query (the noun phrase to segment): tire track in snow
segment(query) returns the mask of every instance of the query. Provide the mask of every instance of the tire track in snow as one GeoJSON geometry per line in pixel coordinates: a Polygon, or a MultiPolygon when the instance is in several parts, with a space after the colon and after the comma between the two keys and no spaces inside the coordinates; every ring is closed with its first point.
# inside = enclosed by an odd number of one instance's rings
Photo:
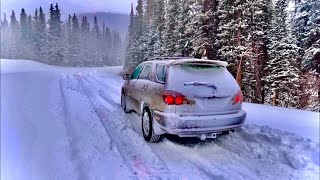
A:
{"type": "Polygon", "coordinates": [[[82,164],[78,162],[78,158],[79,156],[78,151],[76,145],[77,142],[75,137],[70,133],[72,131],[70,124],[68,116],[69,116],[68,109],[66,103],[66,96],[63,87],[63,80],[61,77],[60,82],[60,86],[62,106],[63,116],[64,120],[63,122],[65,127],[67,131],[67,136],[71,139],[68,139],[68,143],[70,147],[71,152],[70,157],[71,163],[72,161],[74,165],[75,164],[78,174],[78,178],[76,179],[88,179],[87,175],[84,173],[86,169],[86,168],[82,166],[82,164]]]}
{"type": "MultiPolygon", "coordinates": [[[[135,132],[122,121],[124,120],[117,116],[105,106],[103,101],[109,98],[102,98],[96,94],[96,89],[92,88],[93,84],[89,84],[85,77],[80,77],[82,78],[77,78],[82,90],[84,95],[88,97],[93,107],[113,142],[115,143],[120,153],[127,164],[134,174],[136,174],[138,178],[143,178],[162,177],[168,175],[172,176],[173,175],[165,164],[161,160],[150,148],[142,138],[142,137],[135,132]],[[129,139],[125,138],[126,136],[131,138],[129,139]],[[133,143],[132,140],[137,140],[133,143]],[[90,85],[92,87],[87,87],[90,85]]],[[[117,105],[119,111],[119,105],[114,102],[107,101],[111,105],[117,105]]]]}
{"type": "Polygon", "coordinates": [[[92,77],[89,77],[83,80],[85,84],[83,85],[88,86],[89,86],[93,84],[97,86],[98,89],[97,90],[100,97],[111,105],[115,107],[120,108],[120,101],[115,100],[113,97],[120,97],[120,92],[117,92],[115,88],[110,88],[113,86],[104,86],[100,84],[104,83],[92,77]],[[108,92],[107,94],[105,93],[108,92]]]}
{"type": "Polygon", "coordinates": [[[84,93],[84,89],[77,79],[72,76],[63,77],[63,92],[68,96],[63,99],[69,100],[71,98],[76,99],[75,103],[83,103],[85,99],[86,106],[79,106],[87,109],[80,113],[77,108],[70,111],[73,107],[74,101],[69,101],[66,108],[63,108],[71,112],[66,113],[67,121],[71,124],[67,126],[72,133],[70,137],[71,146],[71,155],[75,157],[72,159],[79,172],[79,179],[99,179],[107,175],[115,175],[115,178],[123,177],[131,179],[136,179],[136,175],[133,175],[133,171],[127,165],[125,159],[123,159],[121,152],[116,148],[113,140],[106,131],[98,115],[94,112],[91,101],[88,96],[84,93]],[[115,160],[117,161],[110,166],[111,170],[104,171],[102,167],[115,160]],[[87,114],[87,110],[91,111],[88,116],[84,117],[82,115],[87,114]],[[88,136],[82,133],[85,131],[91,134],[88,136]],[[99,170],[95,170],[97,165],[99,166],[99,170]],[[80,124],[77,120],[83,121],[80,124]],[[80,150],[84,147],[85,151],[80,150]],[[117,172],[123,170],[123,173],[117,172]],[[112,157],[108,157],[111,153],[112,157]],[[89,148],[85,148],[88,146],[89,144],[89,148]],[[124,164],[124,166],[120,165],[124,164]]]}
{"type": "Polygon", "coordinates": [[[235,157],[229,152],[215,145],[212,146],[202,145],[198,148],[194,147],[190,147],[173,142],[168,140],[166,144],[172,152],[180,155],[184,159],[188,161],[196,167],[204,172],[213,179],[246,179],[251,180],[260,179],[254,176],[247,175],[240,170],[241,164],[237,163],[238,166],[234,165],[234,161],[235,157]],[[224,159],[227,159],[226,156],[230,158],[230,161],[226,161],[224,162],[218,159],[219,155],[224,157],[224,159]],[[214,158],[210,158],[211,155],[215,155],[214,158]],[[227,164],[230,162],[231,166],[227,164]],[[217,163],[217,159],[219,162],[217,163]]]}

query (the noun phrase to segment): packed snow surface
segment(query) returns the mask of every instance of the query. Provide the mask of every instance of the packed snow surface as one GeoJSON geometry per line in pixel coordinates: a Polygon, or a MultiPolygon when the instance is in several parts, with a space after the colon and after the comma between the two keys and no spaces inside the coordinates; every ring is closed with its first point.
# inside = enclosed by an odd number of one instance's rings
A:
{"type": "Polygon", "coordinates": [[[172,136],[167,136],[162,142],[155,144],[146,143],[142,137],[140,125],[140,119],[135,113],[125,114],[120,107],[120,92],[123,81],[120,75],[122,67],[90,68],[66,68],[45,65],[31,61],[17,60],[1,60],[1,179],[9,180],[14,179],[124,179],[251,179],[319,179],[319,113],[245,103],[243,108],[249,112],[245,126],[228,135],[223,135],[214,140],[201,141],[193,138],[179,138],[172,136]]]}

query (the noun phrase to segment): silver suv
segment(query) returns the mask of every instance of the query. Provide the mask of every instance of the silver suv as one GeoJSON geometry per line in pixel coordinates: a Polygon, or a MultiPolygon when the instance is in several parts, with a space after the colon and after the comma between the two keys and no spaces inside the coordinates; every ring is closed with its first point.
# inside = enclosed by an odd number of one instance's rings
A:
{"type": "Polygon", "coordinates": [[[226,68],[227,63],[222,61],[207,60],[188,58],[157,58],[157,59],[141,63],[135,69],[132,74],[126,74],[122,77],[126,80],[122,88],[121,101],[121,106],[125,112],[135,111],[142,116],[141,124],[143,135],[146,141],[151,142],[156,142],[161,140],[163,134],[174,134],[183,137],[215,138],[219,134],[233,130],[243,125],[246,117],[246,112],[242,108],[243,95],[236,81],[226,68]]]}

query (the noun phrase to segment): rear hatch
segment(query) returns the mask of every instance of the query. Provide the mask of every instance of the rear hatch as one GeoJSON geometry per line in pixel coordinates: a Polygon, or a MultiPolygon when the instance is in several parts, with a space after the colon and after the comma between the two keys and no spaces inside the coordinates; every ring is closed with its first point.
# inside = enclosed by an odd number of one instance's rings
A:
{"type": "Polygon", "coordinates": [[[187,63],[179,63],[171,65],[168,70],[167,84],[166,89],[178,92],[182,94],[190,101],[190,105],[182,105],[176,106],[176,113],[180,115],[205,115],[224,114],[237,111],[241,109],[241,105],[232,105],[234,95],[237,93],[240,88],[233,77],[223,65],[212,63],[213,64],[202,63],[187,63]]]}

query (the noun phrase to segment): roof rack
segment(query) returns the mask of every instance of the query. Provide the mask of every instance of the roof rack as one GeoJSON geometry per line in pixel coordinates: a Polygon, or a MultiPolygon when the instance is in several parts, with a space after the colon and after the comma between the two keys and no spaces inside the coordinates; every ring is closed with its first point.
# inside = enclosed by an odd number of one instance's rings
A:
{"type": "Polygon", "coordinates": [[[164,57],[158,56],[160,57],[153,57],[148,60],[171,60],[186,59],[191,59],[191,57],[164,57]]]}

